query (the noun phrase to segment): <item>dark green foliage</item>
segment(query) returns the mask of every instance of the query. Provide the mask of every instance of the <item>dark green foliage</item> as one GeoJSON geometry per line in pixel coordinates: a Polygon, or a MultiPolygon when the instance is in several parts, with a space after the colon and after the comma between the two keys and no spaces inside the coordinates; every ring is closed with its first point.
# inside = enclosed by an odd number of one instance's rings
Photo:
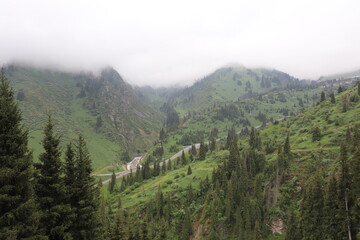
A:
{"type": "Polygon", "coordinates": [[[326,100],[325,95],[325,93],[323,92],[321,92],[320,102],[324,102],[326,100]]]}
{"type": "Polygon", "coordinates": [[[39,163],[35,164],[36,171],[36,180],[35,191],[40,208],[42,212],[42,215],[40,227],[44,229],[45,233],[49,238],[50,240],[54,239],[67,239],[71,237],[71,234],[69,230],[73,220],[74,216],[72,212],[71,206],[67,201],[67,195],[63,177],[62,176],[62,164],[61,162],[60,139],[54,132],[54,127],[50,114],[44,130],[44,137],[42,142],[45,152],[40,155],[39,159],[39,163]]]}
{"type": "Polygon", "coordinates": [[[166,136],[166,134],[163,128],[160,130],[159,137],[159,139],[161,142],[165,140],[166,136]]]}
{"type": "Polygon", "coordinates": [[[191,175],[192,173],[191,167],[189,166],[187,171],[187,175],[191,175]]]}
{"type": "Polygon", "coordinates": [[[312,179],[311,179],[305,190],[303,198],[301,216],[301,227],[303,239],[322,239],[324,232],[324,221],[323,223],[324,215],[323,208],[324,204],[322,186],[321,178],[318,176],[316,176],[312,179]]]}
{"type": "Polygon", "coordinates": [[[335,99],[335,94],[332,92],[330,95],[331,103],[334,104],[335,104],[336,100],[335,99]]]}
{"type": "Polygon", "coordinates": [[[73,187],[72,194],[73,203],[72,207],[74,208],[76,216],[73,226],[73,233],[74,239],[101,239],[100,225],[99,221],[97,217],[98,207],[98,189],[93,187],[94,181],[93,177],[91,175],[92,170],[90,157],[88,152],[84,138],[80,135],[76,143],[75,148],[75,172],[76,180],[72,187],[73,187]]]}
{"type": "Polygon", "coordinates": [[[112,193],[116,184],[116,178],[115,171],[113,170],[111,178],[109,185],[109,192],[112,193]]]}
{"type": "Polygon", "coordinates": [[[258,131],[256,131],[254,127],[252,127],[250,133],[249,144],[252,149],[256,149],[261,150],[262,148],[262,143],[261,138],[258,131]]]}
{"type": "Polygon", "coordinates": [[[206,154],[206,150],[205,145],[202,141],[200,144],[199,153],[199,160],[205,160],[206,154]]]}
{"type": "Polygon", "coordinates": [[[235,105],[232,104],[223,106],[219,109],[218,109],[214,117],[212,118],[215,120],[224,121],[225,119],[232,120],[233,120],[242,116],[243,116],[243,112],[242,114],[235,105]]]}
{"type": "Polygon", "coordinates": [[[191,150],[191,152],[192,156],[196,156],[197,152],[195,145],[192,145],[191,150]]]}
{"type": "Polygon", "coordinates": [[[186,165],[187,164],[187,160],[185,156],[185,153],[186,152],[182,151],[181,162],[182,165],[186,165]]]}
{"type": "Polygon", "coordinates": [[[313,142],[318,141],[320,141],[322,136],[321,137],[321,132],[319,127],[317,125],[312,131],[312,140],[313,142]]]}
{"type": "Polygon", "coordinates": [[[28,148],[28,133],[23,127],[21,123],[22,119],[18,106],[14,99],[14,93],[10,86],[9,82],[5,76],[4,70],[1,68],[0,79],[0,239],[41,239],[38,227],[40,214],[33,198],[33,188],[32,181],[33,177],[32,166],[31,153],[28,148]]]}
{"type": "Polygon", "coordinates": [[[166,126],[169,132],[177,128],[180,123],[180,119],[178,115],[178,114],[174,108],[169,108],[171,109],[168,109],[166,117],[166,126]]]}
{"type": "Polygon", "coordinates": [[[130,159],[129,152],[128,151],[124,151],[121,155],[121,160],[126,163],[131,161],[131,157],[130,159]]]}
{"type": "Polygon", "coordinates": [[[290,137],[288,132],[284,145],[284,149],[283,151],[285,155],[289,157],[291,154],[290,139],[289,139],[290,137]]]}
{"type": "Polygon", "coordinates": [[[209,147],[211,152],[213,152],[216,148],[216,140],[213,136],[210,140],[210,144],[209,142],[210,146],[211,147],[209,147]]]}
{"type": "Polygon", "coordinates": [[[357,92],[360,97],[360,81],[358,81],[357,86],[357,92]]]}
{"type": "Polygon", "coordinates": [[[181,233],[180,238],[180,239],[184,240],[188,240],[191,235],[192,235],[193,231],[192,227],[190,214],[189,209],[186,209],[185,211],[185,215],[183,220],[181,233]]]}

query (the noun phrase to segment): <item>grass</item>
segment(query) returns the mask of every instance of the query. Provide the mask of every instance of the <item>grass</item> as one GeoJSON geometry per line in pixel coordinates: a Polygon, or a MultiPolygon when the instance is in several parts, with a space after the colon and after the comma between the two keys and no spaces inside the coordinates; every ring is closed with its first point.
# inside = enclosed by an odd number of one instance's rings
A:
{"type": "MultiPolygon", "coordinates": [[[[127,208],[131,208],[148,201],[154,197],[159,187],[164,193],[169,192],[173,192],[180,193],[186,189],[191,184],[194,189],[199,189],[199,184],[201,179],[205,179],[208,175],[210,179],[213,169],[218,166],[228,154],[227,150],[210,154],[206,160],[202,161],[196,161],[175,170],[169,171],[162,175],[157,177],[154,177],[145,181],[141,184],[136,183],[124,190],[124,192],[110,196],[107,191],[108,185],[103,185],[102,192],[106,200],[111,202],[111,203],[115,208],[119,197],[122,199],[123,207],[127,208]],[[192,170],[192,175],[187,175],[188,165],[192,170]]],[[[117,179],[117,188],[119,188],[122,179],[117,179]]]]}

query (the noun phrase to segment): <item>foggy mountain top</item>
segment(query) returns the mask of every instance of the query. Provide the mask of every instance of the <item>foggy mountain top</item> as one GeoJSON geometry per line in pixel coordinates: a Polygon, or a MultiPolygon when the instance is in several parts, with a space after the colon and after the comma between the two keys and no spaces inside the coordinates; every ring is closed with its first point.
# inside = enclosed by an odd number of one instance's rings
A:
{"type": "Polygon", "coordinates": [[[112,66],[130,83],[136,85],[166,86],[177,84],[185,85],[199,79],[230,62],[242,63],[247,67],[265,67],[278,69],[296,77],[317,79],[320,75],[328,75],[360,68],[360,17],[358,13],[360,2],[356,0],[300,1],[273,0],[209,1],[166,1],[162,0],[146,1],[52,1],[38,0],[30,1],[22,0],[16,1],[4,0],[1,5],[0,24],[0,64],[17,61],[70,71],[89,71],[96,72],[107,66],[112,66]]]}

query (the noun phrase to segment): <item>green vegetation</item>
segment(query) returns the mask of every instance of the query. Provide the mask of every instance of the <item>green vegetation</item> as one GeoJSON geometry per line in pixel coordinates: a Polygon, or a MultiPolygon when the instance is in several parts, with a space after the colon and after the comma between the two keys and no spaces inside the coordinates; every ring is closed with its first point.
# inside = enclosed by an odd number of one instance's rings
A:
{"type": "Polygon", "coordinates": [[[51,112],[54,122],[57,127],[56,131],[62,136],[61,146],[65,148],[65,143],[74,140],[80,132],[87,139],[90,152],[94,160],[94,169],[99,170],[107,166],[118,166],[124,163],[121,153],[127,150],[132,153],[138,150],[143,151],[151,145],[163,122],[163,115],[157,110],[134,92],[131,86],[127,85],[119,75],[113,69],[105,69],[99,77],[84,73],[79,74],[37,69],[29,67],[23,67],[15,65],[11,65],[6,68],[6,72],[14,88],[24,119],[24,124],[29,130],[29,142],[36,160],[42,151],[41,141],[42,137],[42,127],[45,123],[46,113],[51,112]]]}
{"type": "MultiPolygon", "coordinates": [[[[116,200],[119,193],[123,202],[120,211],[126,216],[122,226],[125,230],[124,236],[137,236],[138,232],[147,229],[147,237],[155,236],[152,231],[160,231],[162,239],[184,239],[196,235],[207,239],[321,239],[326,235],[331,239],[347,239],[348,231],[356,240],[358,216],[358,190],[359,165],[357,148],[360,122],[357,116],[360,108],[360,102],[356,97],[358,88],[351,88],[335,97],[335,104],[329,97],[314,107],[286,121],[275,121],[261,131],[251,128],[248,133],[249,138],[239,140],[235,128],[229,129],[226,144],[218,142],[216,149],[229,149],[206,153],[205,161],[201,161],[200,153],[178,169],[167,171],[143,181],[137,182],[121,190],[115,190],[113,194],[103,192],[108,205],[116,209],[116,200]],[[344,146],[340,152],[338,144],[344,140],[351,146],[346,155],[344,146]],[[199,166],[213,166],[205,173],[198,172],[199,166]],[[276,227],[278,222],[285,222],[285,228],[276,227]],[[128,223],[143,226],[138,228],[130,227],[128,223]],[[347,106],[347,111],[343,112],[344,101],[347,106]],[[192,230],[187,226],[190,218],[192,230]],[[190,167],[192,171],[191,175],[186,174],[190,167]],[[329,209],[339,209],[333,213],[329,209]],[[271,230],[278,233],[272,236],[271,230]],[[331,214],[335,214],[336,218],[331,218],[331,214]],[[337,227],[329,227],[335,223],[337,227]]],[[[181,157],[173,161],[176,167],[176,162],[183,162],[181,157]]]]}

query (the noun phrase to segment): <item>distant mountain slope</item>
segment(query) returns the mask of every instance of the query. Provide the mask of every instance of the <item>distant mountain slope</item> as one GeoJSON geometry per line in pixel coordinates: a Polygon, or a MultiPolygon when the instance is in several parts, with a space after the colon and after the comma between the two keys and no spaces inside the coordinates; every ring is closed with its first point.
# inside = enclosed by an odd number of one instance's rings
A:
{"type": "Polygon", "coordinates": [[[235,101],[243,97],[250,96],[256,93],[263,93],[275,88],[283,88],[289,85],[299,84],[299,80],[285,73],[276,70],[260,69],[248,69],[244,67],[227,67],[219,69],[213,73],[199,81],[190,87],[178,92],[169,102],[181,113],[189,111],[197,111],[211,106],[215,103],[222,102],[235,101]]]}
{"type": "Polygon", "coordinates": [[[79,133],[83,134],[88,142],[90,152],[96,169],[111,164],[115,161],[119,161],[119,154],[126,149],[132,151],[139,150],[143,151],[152,143],[163,123],[163,116],[161,112],[152,106],[144,96],[139,96],[121,77],[116,71],[110,68],[103,70],[99,76],[86,73],[71,73],[25,67],[15,65],[11,65],[6,68],[6,74],[12,83],[23,113],[24,123],[30,130],[30,144],[34,151],[35,158],[42,150],[40,143],[42,136],[42,129],[46,114],[49,110],[54,116],[55,123],[62,137],[64,144],[75,137],[79,133]]]}

